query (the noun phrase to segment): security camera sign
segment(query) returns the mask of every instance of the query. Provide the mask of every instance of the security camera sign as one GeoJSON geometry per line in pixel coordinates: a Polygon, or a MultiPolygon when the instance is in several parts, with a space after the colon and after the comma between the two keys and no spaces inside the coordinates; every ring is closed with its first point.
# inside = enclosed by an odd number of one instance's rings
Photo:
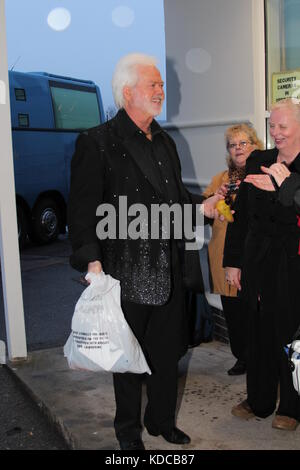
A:
{"type": "Polygon", "coordinates": [[[289,71],[277,73],[273,73],[272,78],[272,102],[273,104],[283,99],[288,98],[300,99],[300,70],[295,70],[293,71],[289,71]]]}

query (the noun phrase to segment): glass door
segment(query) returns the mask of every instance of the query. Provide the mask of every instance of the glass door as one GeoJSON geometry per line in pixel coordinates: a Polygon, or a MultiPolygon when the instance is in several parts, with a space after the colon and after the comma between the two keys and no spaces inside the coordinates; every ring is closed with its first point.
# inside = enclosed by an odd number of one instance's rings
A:
{"type": "MultiPolygon", "coordinates": [[[[290,98],[300,99],[300,4],[300,0],[265,0],[266,36],[266,82],[267,110],[273,104],[285,98],[290,98]]],[[[272,142],[267,131],[267,148],[274,146],[272,142]]]]}

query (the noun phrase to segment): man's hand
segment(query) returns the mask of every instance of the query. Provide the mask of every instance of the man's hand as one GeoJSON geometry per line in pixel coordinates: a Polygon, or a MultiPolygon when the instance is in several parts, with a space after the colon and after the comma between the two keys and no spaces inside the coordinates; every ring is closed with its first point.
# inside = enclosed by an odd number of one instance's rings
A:
{"type": "MultiPolygon", "coordinates": [[[[94,261],[89,263],[88,264],[88,273],[100,274],[102,271],[102,266],[100,261],[94,261]]],[[[91,282],[90,279],[88,279],[86,280],[90,283],[91,282]]]]}
{"type": "Polygon", "coordinates": [[[230,267],[226,267],[225,270],[225,276],[227,283],[234,286],[240,291],[241,291],[241,270],[240,268],[230,267]]]}
{"type": "Polygon", "coordinates": [[[224,220],[224,216],[221,216],[216,208],[216,205],[218,201],[224,199],[224,198],[225,197],[220,194],[216,194],[212,196],[203,201],[203,211],[205,216],[212,219],[217,218],[223,218],[223,219],[220,220],[224,220]]]}
{"type": "MultiPolygon", "coordinates": [[[[203,212],[206,217],[213,219],[218,219],[223,222],[225,219],[224,215],[223,215],[217,210],[216,205],[218,201],[223,200],[224,200],[224,196],[219,193],[216,193],[215,195],[208,198],[204,201],[201,207],[201,211],[203,212]]],[[[231,214],[235,214],[233,213],[236,212],[231,210],[231,214]]]]}

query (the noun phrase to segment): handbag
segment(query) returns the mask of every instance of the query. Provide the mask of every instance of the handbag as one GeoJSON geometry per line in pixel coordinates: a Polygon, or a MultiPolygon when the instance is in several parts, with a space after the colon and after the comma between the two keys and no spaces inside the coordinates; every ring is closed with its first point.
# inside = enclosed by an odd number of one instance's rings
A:
{"type": "Polygon", "coordinates": [[[293,383],[295,389],[300,396],[300,325],[293,338],[293,339],[292,343],[288,345],[286,349],[288,354],[288,359],[290,368],[292,373],[293,383]]]}
{"type": "Polygon", "coordinates": [[[102,370],[121,373],[126,372],[152,374],[143,353],[142,349],[125,319],[120,304],[120,282],[112,277],[101,272],[100,274],[88,273],[86,279],[91,281],[90,285],[84,290],[76,304],[72,320],[71,333],[64,347],[64,354],[67,359],[70,368],[93,371],[98,371],[102,370]]]}

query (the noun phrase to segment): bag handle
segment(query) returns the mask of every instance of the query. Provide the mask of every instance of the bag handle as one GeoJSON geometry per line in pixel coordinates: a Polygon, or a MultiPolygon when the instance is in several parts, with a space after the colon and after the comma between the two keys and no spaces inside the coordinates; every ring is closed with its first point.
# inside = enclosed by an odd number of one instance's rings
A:
{"type": "Polygon", "coordinates": [[[300,340],[300,324],[296,332],[293,337],[291,344],[288,351],[288,360],[289,366],[292,372],[295,370],[295,366],[292,360],[292,356],[295,351],[294,350],[292,346],[293,342],[297,340],[300,340]]]}

